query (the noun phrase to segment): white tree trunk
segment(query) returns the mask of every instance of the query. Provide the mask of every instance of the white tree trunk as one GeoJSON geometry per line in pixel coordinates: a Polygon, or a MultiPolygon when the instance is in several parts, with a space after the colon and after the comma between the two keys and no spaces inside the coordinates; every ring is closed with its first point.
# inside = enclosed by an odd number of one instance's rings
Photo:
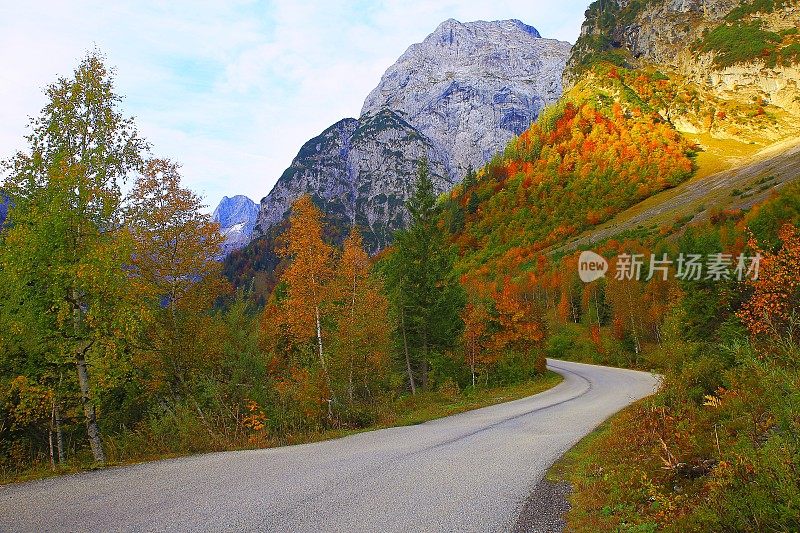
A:
{"type": "Polygon", "coordinates": [[[405,310],[401,309],[401,326],[403,338],[403,342],[405,359],[409,382],[413,396],[416,394],[416,387],[411,366],[408,348],[405,325],[404,322],[404,311],[405,310]]]}

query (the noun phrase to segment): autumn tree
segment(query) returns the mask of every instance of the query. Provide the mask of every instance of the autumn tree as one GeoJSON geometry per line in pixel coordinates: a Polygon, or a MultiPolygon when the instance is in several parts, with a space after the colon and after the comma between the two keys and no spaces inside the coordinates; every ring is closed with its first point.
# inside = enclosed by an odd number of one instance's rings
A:
{"type": "Polygon", "coordinates": [[[285,236],[286,244],[278,253],[283,257],[288,258],[289,264],[282,276],[282,281],[286,287],[286,295],[282,305],[289,331],[295,342],[306,345],[313,340],[314,347],[327,388],[327,414],[329,421],[333,419],[332,404],[335,400],[325,351],[327,341],[323,336],[323,322],[328,300],[326,285],[333,275],[332,266],[333,248],[322,240],[323,231],[322,216],[309,196],[305,195],[295,201],[292,207],[289,226],[285,236]]]}
{"type": "MultiPolygon", "coordinates": [[[[537,308],[532,298],[521,283],[506,279],[500,288],[494,295],[495,306],[499,327],[492,340],[494,348],[499,351],[508,351],[530,357],[545,338],[546,332],[542,314],[537,308]]],[[[532,367],[540,372],[544,372],[544,359],[532,361],[532,367]]]]}
{"type": "Polygon", "coordinates": [[[778,232],[778,237],[782,245],[776,252],[761,250],[755,241],[751,239],[751,245],[757,253],[762,255],[757,279],[749,279],[748,283],[753,289],[753,295],[742,307],[738,314],[752,335],[756,337],[793,335],[796,341],[798,334],[795,328],[800,317],[800,232],[793,224],[784,224],[778,232]]]}
{"type": "Polygon", "coordinates": [[[219,234],[217,224],[211,222],[209,215],[202,213],[202,201],[197,195],[182,186],[178,165],[162,158],[147,161],[143,173],[137,177],[126,203],[126,223],[133,241],[134,251],[128,273],[138,288],[143,307],[143,315],[152,314],[154,320],[148,331],[148,352],[158,355],[158,361],[151,361],[150,369],[158,374],[157,382],[177,381],[179,386],[187,392],[187,373],[200,364],[213,361],[211,345],[200,341],[209,330],[210,318],[207,313],[216,299],[228,289],[228,284],[221,274],[222,265],[218,260],[224,238],[219,234]]]}
{"type": "Polygon", "coordinates": [[[491,363],[495,352],[491,350],[490,341],[489,324],[491,317],[485,304],[481,302],[468,302],[462,313],[462,319],[464,323],[464,329],[462,335],[462,343],[464,359],[470,370],[472,387],[476,386],[476,378],[481,368],[491,363]]]}
{"type": "MultiPolygon", "coordinates": [[[[612,309],[612,333],[616,339],[629,341],[637,359],[642,350],[643,337],[645,332],[645,323],[642,311],[644,307],[643,301],[644,283],[636,279],[617,279],[616,275],[612,275],[607,278],[605,295],[612,309]]],[[[618,258],[612,262],[610,270],[616,270],[618,258]]]]}
{"type": "Polygon", "coordinates": [[[370,259],[364,249],[361,234],[357,227],[353,227],[343,246],[343,250],[337,262],[329,289],[336,304],[334,311],[336,328],[335,340],[337,356],[335,362],[337,367],[341,368],[345,377],[347,402],[350,407],[357,401],[372,401],[389,371],[390,339],[391,328],[388,323],[388,302],[385,296],[382,280],[371,273],[370,259]]]}
{"type": "Polygon", "coordinates": [[[13,206],[9,213],[10,228],[0,255],[3,282],[15,297],[3,304],[3,312],[36,319],[16,325],[25,329],[23,336],[45,340],[41,357],[55,364],[63,364],[70,358],[76,369],[87,434],[96,462],[106,461],[98,423],[90,369],[106,358],[121,357],[125,334],[135,326],[135,314],[130,311],[127,275],[121,267],[130,256],[130,243],[122,229],[120,184],[133,172],[140,169],[147,145],[137,132],[132,120],[123,118],[118,109],[120,98],[113,90],[113,76],[97,53],[91,53],[81,62],[71,78],[61,78],[45,90],[49,100],[38,117],[31,121],[28,148],[6,163],[4,189],[13,206]]]}

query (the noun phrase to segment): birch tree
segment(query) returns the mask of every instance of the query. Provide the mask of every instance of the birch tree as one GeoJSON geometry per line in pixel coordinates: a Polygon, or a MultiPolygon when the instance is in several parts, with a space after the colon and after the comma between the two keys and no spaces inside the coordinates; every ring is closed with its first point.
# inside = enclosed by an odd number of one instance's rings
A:
{"type": "Polygon", "coordinates": [[[382,281],[371,274],[370,259],[363,247],[363,241],[359,229],[354,227],[345,241],[331,285],[331,291],[336,302],[336,338],[338,366],[343,369],[347,397],[349,405],[360,400],[372,400],[381,377],[387,374],[390,348],[390,330],[388,319],[388,302],[384,294],[382,281]]]}
{"type": "Polygon", "coordinates": [[[143,355],[151,372],[150,387],[155,388],[165,385],[180,387],[185,394],[191,394],[188,381],[190,373],[203,365],[213,366],[213,352],[206,343],[199,342],[210,319],[207,313],[217,298],[230,288],[221,273],[222,266],[218,259],[224,239],[208,215],[201,212],[202,199],[182,186],[178,164],[164,159],[147,160],[143,173],[137,179],[127,199],[125,222],[134,243],[134,253],[128,271],[133,282],[137,284],[143,300],[148,300],[153,320],[148,324],[146,349],[143,355]]]}
{"type": "Polygon", "coordinates": [[[332,277],[333,247],[323,241],[323,226],[321,213],[314,205],[310,197],[305,194],[294,203],[286,236],[286,246],[278,251],[280,255],[289,259],[289,264],[281,279],[287,286],[286,299],[282,302],[291,335],[296,341],[303,342],[313,341],[314,347],[327,387],[327,415],[329,420],[333,419],[332,404],[334,400],[325,348],[327,341],[323,336],[323,322],[326,303],[326,284],[332,277]]]}
{"type": "Polygon", "coordinates": [[[5,283],[12,287],[17,311],[39,318],[25,327],[39,329],[27,334],[51,341],[49,359],[70,358],[75,365],[88,438],[95,460],[101,464],[105,458],[97,415],[91,375],[92,359],[120,354],[123,332],[130,331],[134,314],[130,312],[127,279],[122,266],[130,255],[130,242],[121,230],[121,183],[142,165],[142,154],[149,147],[138,133],[131,119],[123,118],[118,109],[120,98],[113,90],[113,73],[106,68],[100,55],[92,52],[83,60],[70,78],[61,78],[45,90],[49,100],[38,117],[31,120],[27,150],[4,163],[5,179],[3,187],[13,206],[8,213],[9,230],[0,260],[5,283]]]}

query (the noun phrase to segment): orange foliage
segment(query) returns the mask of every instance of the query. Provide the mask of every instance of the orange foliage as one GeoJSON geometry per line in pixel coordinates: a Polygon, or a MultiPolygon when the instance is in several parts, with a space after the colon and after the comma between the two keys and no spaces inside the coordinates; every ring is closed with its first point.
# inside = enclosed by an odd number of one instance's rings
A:
{"type": "Polygon", "coordinates": [[[475,385],[476,376],[480,369],[490,365],[496,360],[496,352],[491,350],[489,344],[488,325],[491,318],[485,306],[481,303],[475,303],[469,302],[462,313],[462,318],[464,322],[464,330],[462,336],[465,362],[471,369],[473,385],[475,385]]]}
{"type": "Polygon", "coordinates": [[[501,289],[494,294],[495,305],[501,330],[494,336],[493,343],[496,348],[501,350],[509,348],[523,352],[527,352],[531,347],[544,339],[544,327],[539,315],[530,298],[525,295],[521,284],[505,280],[501,289]]]}
{"type": "Polygon", "coordinates": [[[567,238],[590,226],[599,224],[633,203],[684,180],[691,174],[693,167],[689,154],[694,147],[669,125],[652,114],[628,112],[617,102],[609,110],[601,111],[589,104],[577,106],[569,103],[549,129],[538,122],[509,144],[505,159],[490,163],[475,184],[460,197],[467,198],[477,196],[481,201],[474,213],[468,215],[465,231],[454,237],[464,255],[482,246],[480,236],[485,236],[498,245],[499,253],[516,246],[542,250],[567,238]]]}
{"type": "Polygon", "coordinates": [[[772,334],[782,335],[792,331],[792,320],[800,316],[800,233],[797,228],[790,224],[785,224],[779,231],[778,235],[782,243],[781,249],[775,253],[760,250],[754,240],[749,245],[762,255],[758,279],[747,281],[753,288],[753,294],[749,301],[744,304],[738,314],[752,335],[757,336],[772,334]]]}
{"type": "Polygon", "coordinates": [[[279,255],[292,260],[281,278],[287,287],[287,297],[283,304],[287,324],[294,340],[306,342],[317,337],[317,325],[321,320],[322,306],[324,302],[324,286],[332,274],[331,264],[333,248],[322,240],[323,229],[321,215],[309,196],[305,195],[294,203],[289,227],[286,233],[286,246],[278,251],[279,255]]]}

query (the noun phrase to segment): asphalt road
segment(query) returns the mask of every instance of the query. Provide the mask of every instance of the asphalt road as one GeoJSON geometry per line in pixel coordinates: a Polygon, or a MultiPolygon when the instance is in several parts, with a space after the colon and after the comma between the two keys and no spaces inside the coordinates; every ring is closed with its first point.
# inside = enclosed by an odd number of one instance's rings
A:
{"type": "Polygon", "coordinates": [[[510,531],[530,491],[557,458],[611,414],[654,391],[658,379],[647,373],[549,360],[550,368],[564,376],[564,382],[538,395],[413,426],[369,432],[329,441],[274,449],[209,454],[117,468],[0,487],[0,531],[354,531],[510,531]]]}

